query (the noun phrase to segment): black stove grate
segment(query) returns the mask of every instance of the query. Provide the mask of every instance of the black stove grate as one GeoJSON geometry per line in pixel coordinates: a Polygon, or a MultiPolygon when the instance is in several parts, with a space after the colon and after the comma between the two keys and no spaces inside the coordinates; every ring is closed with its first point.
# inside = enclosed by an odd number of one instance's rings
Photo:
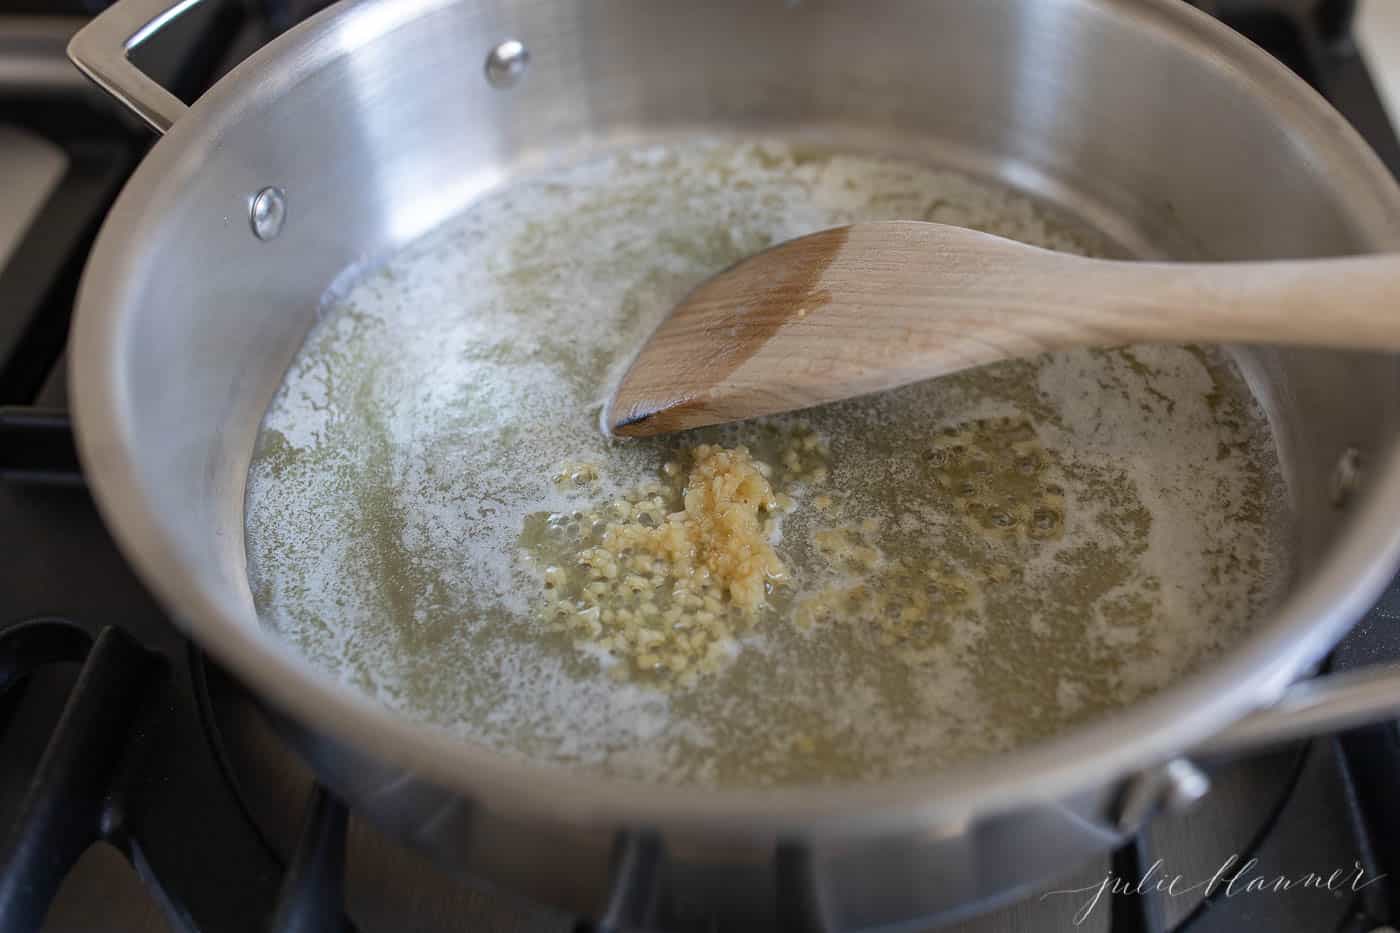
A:
{"type": "Polygon", "coordinates": [[[322,790],[311,801],[301,849],[287,867],[253,829],[211,741],[203,705],[193,700],[203,694],[202,656],[177,641],[152,649],[116,626],[94,632],[63,619],[40,619],[7,628],[0,636],[0,695],[24,690],[25,682],[53,664],[76,663],[82,665],[47,741],[0,838],[0,932],[29,933],[39,930],[56,891],[79,857],[96,841],[107,841],[133,862],[178,930],[241,931],[264,929],[277,933],[352,930],[340,906],[346,812],[342,805],[322,790]]]}

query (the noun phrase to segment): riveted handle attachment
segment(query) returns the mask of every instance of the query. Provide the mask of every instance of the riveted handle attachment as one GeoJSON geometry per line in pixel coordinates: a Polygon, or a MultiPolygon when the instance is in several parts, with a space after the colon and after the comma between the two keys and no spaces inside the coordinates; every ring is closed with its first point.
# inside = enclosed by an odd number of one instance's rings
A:
{"type": "Polygon", "coordinates": [[[189,109],[177,97],[135,66],[130,59],[130,52],[203,0],[120,0],[92,20],[71,39],[67,49],[69,58],[79,70],[159,133],[164,134],[189,109]]]}

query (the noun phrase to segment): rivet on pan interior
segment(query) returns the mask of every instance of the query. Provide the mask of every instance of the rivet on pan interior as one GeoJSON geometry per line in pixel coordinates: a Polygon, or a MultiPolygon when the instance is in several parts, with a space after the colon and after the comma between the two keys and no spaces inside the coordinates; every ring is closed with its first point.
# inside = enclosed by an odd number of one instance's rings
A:
{"type": "Polygon", "coordinates": [[[523,43],[514,39],[508,39],[497,45],[487,56],[484,69],[487,80],[494,87],[503,89],[515,85],[523,76],[529,64],[530,55],[523,43]]]}
{"type": "Polygon", "coordinates": [[[250,222],[253,233],[261,240],[268,241],[278,236],[284,225],[286,217],[286,201],[284,192],[276,187],[266,187],[259,191],[252,200],[250,210],[250,222]]]}
{"type": "Polygon", "coordinates": [[[1340,508],[1346,505],[1359,483],[1362,466],[1360,451],[1350,447],[1343,451],[1333,470],[1330,487],[1330,495],[1333,506],[1340,508]]]}

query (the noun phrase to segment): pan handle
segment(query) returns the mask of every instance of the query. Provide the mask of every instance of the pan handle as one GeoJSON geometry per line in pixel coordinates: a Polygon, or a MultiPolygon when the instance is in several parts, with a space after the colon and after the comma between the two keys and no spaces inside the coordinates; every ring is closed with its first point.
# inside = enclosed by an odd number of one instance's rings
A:
{"type": "Polygon", "coordinates": [[[1385,664],[1304,680],[1289,687],[1272,703],[1247,714],[1217,734],[1164,763],[1135,774],[1121,787],[1114,822],[1123,833],[1135,833],[1152,815],[1164,809],[1175,813],[1192,805],[1209,791],[1210,779],[1196,763],[1209,767],[1284,743],[1400,718],[1400,664],[1385,664]]]}
{"type": "Polygon", "coordinates": [[[1328,675],[1298,682],[1291,686],[1272,704],[1248,714],[1187,753],[1192,758],[1232,758],[1292,740],[1306,738],[1400,717],[1400,664],[1379,664],[1347,672],[1328,675]]]}
{"type": "Polygon", "coordinates": [[[202,0],[118,0],[76,33],[68,44],[67,53],[74,65],[106,92],[129,109],[160,134],[164,134],[189,109],[177,97],[136,67],[130,60],[129,53],[202,0]]]}

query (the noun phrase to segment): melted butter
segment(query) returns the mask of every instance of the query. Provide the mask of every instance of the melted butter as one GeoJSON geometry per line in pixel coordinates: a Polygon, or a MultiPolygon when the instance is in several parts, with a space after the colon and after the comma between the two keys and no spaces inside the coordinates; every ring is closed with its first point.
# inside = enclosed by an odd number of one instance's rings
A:
{"type": "Polygon", "coordinates": [[[1269,428],[1229,359],[1211,348],[1146,347],[1019,360],[801,414],[648,442],[610,443],[597,433],[597,409],[626,358],[674,302],[711,273],[769,244],[835,225],[888,218],[957,223],[1072,252],[1106,252],[1106,244],[1017,194],[909,163],[756,144],[702,143],[629,151],[546,175],[492,195],[329,302],[267,415],[248,482],[247,531],[250,582],[261,620],[313,659],[389,707],[505,753],[650,780],[738,784],[840,780],[915,773],[1038,739],[1159,689],[1237,641],[1286,583],[1281,482],[1269,428]],[[582,541],[568,525],[615,501],[659,496],[672,512],[691,465],[685,450],[703,444],[747,449],[792,506],[773,515],[773,550],[787,577],[725,644],[725,662],[687,688],[643,678],[617,683],[596,635],[549,622],[549,574],[577,558],[582,541]]]}

